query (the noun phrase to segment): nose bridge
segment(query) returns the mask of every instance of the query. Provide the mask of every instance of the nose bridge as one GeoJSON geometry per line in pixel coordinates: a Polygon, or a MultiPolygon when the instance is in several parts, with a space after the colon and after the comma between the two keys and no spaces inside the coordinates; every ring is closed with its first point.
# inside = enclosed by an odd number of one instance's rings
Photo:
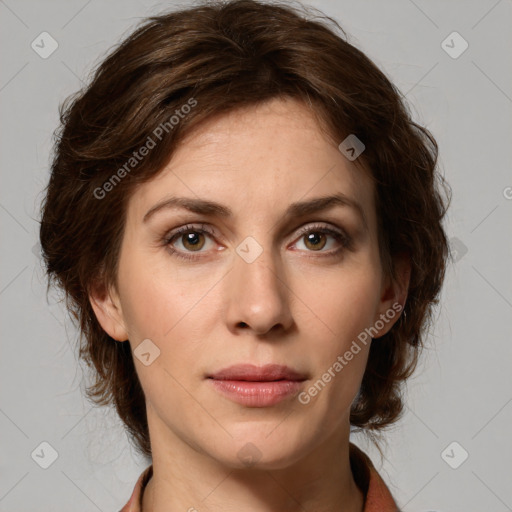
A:
{"type": "Polygon", "coordinates": [[[289,307],[288,289],[283,267],[280,263],[280,256],[274,253],[270,237],[259,234],[258,239],[250,236],[243,240],[236,249],[234,267],[230,277],[232,281],[230,289],[230,321],[232,328],[245,323],[258,334],[262,334],[270,330],[277,325],[288,328],[291,318],[289,307]]]}

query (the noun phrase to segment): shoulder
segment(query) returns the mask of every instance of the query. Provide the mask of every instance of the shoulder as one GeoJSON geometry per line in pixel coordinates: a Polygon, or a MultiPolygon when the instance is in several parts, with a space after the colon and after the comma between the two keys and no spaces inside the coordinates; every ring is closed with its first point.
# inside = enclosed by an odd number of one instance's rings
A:
{"type": "Polygon", "coordinates": [[[118,512],[140,512],[142,504],[142,497],[144,489],[152,476],[153,472],[153,466],[152,464],[146,468],[139,477],[136,483],[130,498],[123,508],[118,512]]]}

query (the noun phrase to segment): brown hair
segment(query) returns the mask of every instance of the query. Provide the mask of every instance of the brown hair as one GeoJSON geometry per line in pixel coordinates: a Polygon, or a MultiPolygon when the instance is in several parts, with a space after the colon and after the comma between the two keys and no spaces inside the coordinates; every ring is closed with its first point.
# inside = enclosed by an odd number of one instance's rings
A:
{"type": "Polygon", "coordinates": [[[366,55],[349,43],[337,21],[325,16],[308,17],[310,12],[281,3],[267,4],[252,0],[238,0],[204,4],[148,18],[99,65],[88,85],[60,105],[60,128],[56,130],[51,175],[42,206],[40,239],[50,285],[54,281],[65,291],[66,305],[80,327],[80,356],[95,373],[95,383],[87,389],[87,396],[99,405],[114,404],[132,439],[143,455],[151,455],[144,394],[136,373],[129,343],[117,343],[100,327],[87,296],[93,282],[116,286],[118,256],[123,235],[127,204],[137,185],[155,177],[170,159],[178,142],[209,117],[278,97],[295,97],[310,106],[336,145],[354,133],[367,147],[356,161],[370,172],[376,186],[376,207],[379,220],[379,246],[384,268],[393,275],[393,256],[402,252],[409,253],[412,265],[408,299],[403,314],[391,330],[376,343],[372,343],[360,393],[351,407],[351,426],[375,434],[398,419],[404,407],[401,398],[402,383],[413,372],[443,279],[448,248],[441,222],[448,204],[438,188],[447,186],[436,170],[438,147],[429,131],[412,121],[408,107],[397,89],[366,55]],[[155,144],[144,157],[134,162],[134,152],[149,144],[149,137],[155,144]]]}

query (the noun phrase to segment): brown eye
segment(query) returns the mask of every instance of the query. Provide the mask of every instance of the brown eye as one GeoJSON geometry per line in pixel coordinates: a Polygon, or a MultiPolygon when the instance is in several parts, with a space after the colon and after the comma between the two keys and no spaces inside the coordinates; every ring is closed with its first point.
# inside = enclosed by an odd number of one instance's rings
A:
{"type": "Polygon", "coordinates": [[[305,241],[306,240],[305,244],[309,249],[316,250],[320,250],[324,248],[327,242],[326,240],[326,236],[324,233],[316,232],[312,232],[304,236],[305,241]]]}
{"type": "Polygon", "coordinates": [[[204,234],[200,232],[192,231],[185,234],[180,235],[183,245],[187,250],[196,251],[202,249],[205,243],[204,234]]]}
{"type": "Polygon", "coordinates": [[[172,232],[163,239],[164,243],[175,256],[184,259],[193,259],[194,257],[200,257],[200,254],[207,251],[203,249],[209,237],[213,242],[213,231],[207,226],[203,224],[201,227],[197,227],[189,225],[184,226],[172,232]],[[198,253],[197,256],[192,255],[192,253],[198,253]]]}
{"type": "Polygon", "coordinates": [[[336,256],[346,249],[350,249],[352,244],[351,239],[344,231],[328,227],[324,225],[315,225],[311,226],[307,226],[299,232],[299,238],[295,245],[297,246],[303,245],[305,249],[300,250],[310,253],[317,252],[321,256],[336,256]]]}

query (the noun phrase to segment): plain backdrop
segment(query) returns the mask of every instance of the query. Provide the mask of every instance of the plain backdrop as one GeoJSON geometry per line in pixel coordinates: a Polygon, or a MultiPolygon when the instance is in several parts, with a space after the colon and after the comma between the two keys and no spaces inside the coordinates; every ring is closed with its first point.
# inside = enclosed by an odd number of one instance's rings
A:
{"type": "MultiPolygon", "coordinates": [[[[446,225],[456,259],[449,267],[434,328],[430,332],[421,365],[408,385],[406,415],[388,434],[383,457],[359,435],[352,440],[368,452],[404,511],[431,511],[500,512],[512,509],[511,465],[512,373],[512,324],[511,235],[512,193],[511,154],[512,69],[510,55],[512,32],[510,0],[448,1],[392,0],[305,1],[335,18],[348,33],[350,42],[367,53],[407,97],[417,121],[430,129],[440,145],[440,168],[453,189],[453,198],[446,225]]],[[[1,159],[0,216],[1,241],[0,290],[1,355],[0,360],[0,512],[118,511],[126,502],[140,473],[149,463],[136,455],[128,440],[114,412],[92,407],[83,396],[83,372],[77,361],[76,332],[54,291],[47,302],[38,246],[38,214],[43,189],[48,179],[52,134],[58,123],[58,105],[80,85],[109,49],[127,35],[142,18],[173,7],[173,2],[74,0],[68,1],[0,0],[0,65],[1,159]],[[45,37],[47,51],[52,45],[46,31],[59,47],[45,59],[30,45],[45,37]],[[45,470],[43,458],[53,463],[45,470]]]]}

